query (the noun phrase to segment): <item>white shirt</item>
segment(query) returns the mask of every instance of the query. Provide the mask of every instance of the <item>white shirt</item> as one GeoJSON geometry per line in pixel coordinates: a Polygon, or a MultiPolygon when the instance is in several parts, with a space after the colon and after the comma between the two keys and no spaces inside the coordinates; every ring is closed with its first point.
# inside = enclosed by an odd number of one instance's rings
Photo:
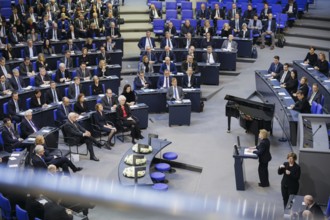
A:
{"type": "Polygon", "coordinates": [[[29,51],[30,57],[31,58],[34,56],[33,49],[32,47],[29,47],[29,51]]]}
{"type": "Polygon", "coordinates": [[[213,56],[213,54],[211,53],[209,54],[208,55],[208,63],[213,64],[215,63],[213,56]]]}
{"type": "Polygon", "coordinates": [[[145,50],[148,46],[152,49],[153,48],[152,43],[150,38],[146,37],[145,44],[145,50]]]}
{"type": "Polygon", "coordinates": [[[288,11],[290,13],[294,12],[293,11],[293,7],[294,6],[290,5],[288,11]]]}
{"type": "Polygon", "coordinates": [[[155,19],[159,18],[159,16],[156,9],[154,10],[153,11],[154,18],[157,18],[155,19]]]}
{"type": "Polygon", "coordinates": [[[163,87],[166,88],[168,88],[170,86],[169,77],[164,77],[163,87]]]}
{"type": "Polygon", "coordinates": [[[228,40],[227,50],[231,51],[232,50],[232,46],[230,45],[233,44],[229,41],[228,40]]]}

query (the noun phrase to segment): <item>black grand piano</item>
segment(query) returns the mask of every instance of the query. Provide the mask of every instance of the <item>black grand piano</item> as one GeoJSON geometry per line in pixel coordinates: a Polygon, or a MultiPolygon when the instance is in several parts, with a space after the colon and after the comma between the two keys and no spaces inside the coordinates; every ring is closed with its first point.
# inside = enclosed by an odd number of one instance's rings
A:
{"type": "Polygon", "coordinates": [[[265,129],[272,134],[272,126],[274,114],[275,106],[274,104],[266,104],[259,102],[249,100],[229,95],[225,95],[225,100],[228,100],[226,107],[226,115],[228,118],[228,128],[227,132],[230,133],[231,121],[231,117],[239,118],[240,126],[244,128],[248,132],[255,134],[255,143],[257,146],[258,140],[259,129],[265,129]]]}

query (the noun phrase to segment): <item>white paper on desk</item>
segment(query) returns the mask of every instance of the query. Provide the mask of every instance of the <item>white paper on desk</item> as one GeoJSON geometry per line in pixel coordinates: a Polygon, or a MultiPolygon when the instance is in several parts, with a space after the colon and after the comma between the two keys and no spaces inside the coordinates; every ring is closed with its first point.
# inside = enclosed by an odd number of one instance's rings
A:
{"type": "Polygon", "coordinates": [[[41,199],[37,201],[43,205],[44,205],[49,202],[45,199],[41,199]]]}
{"type": "Polygon", "coordinates": [[[17,160],[17,158],[12,156],[11,156],[7,159],[14,161],[12,160],[17,160]]]}
{"type": "Polygon", "coordinates": [[[51,56],[57,56],[57,54],[51,54],[51,56]]]}
{"type": "Polygon", "coordinates": [[[28,138],[26,139],[30,142],[34,142],[35,140],[35,138],[28,138]]]}
{"type": "Polygon", "coordinates": [[[47,86],[47,84],[43,84],[41,85],[40,86],[40,87],[45,88],[50,87],[49,83],[47,86]]]}
{"type": "Polygon", "coordinates": [[[284,92],[279,92],[278,94],[282,96],[285,96],[287,94],[284,92]]]}
{"type": "Polygon", "coordinates": [[[185,88],[183,89],[184,93],[186,91],[194,91],[196,89],[192,88],[185,88]]]}
{"type": "Polygon", "coordinates": [[[174,103],[179,104],[183,103],[181,102],[183,101],[177,100],[175,101],[174,102],[174,103]]]}
{"type": "Polygon", "coordinates": [[[278,89],[282,88],[280,87],[282,86],[273,86],[273,88],[278,89]]]}
{"type": "Polygon", "coordinates": [[[182,103],[191,103],[191,100],[189,99],[184,99],[183,98],[182,103]]]}
{"type": "Polygon", "coordinates": [[[284,99],[293,99],[291,97],[287,96],[285,96],[284,99]]]}
{"type": "Polygon", "coordinates": [[[306,66],[310,64],[300,63],[301,65],[306,66]]]}
{"type": "Polygon", "coordinates": [[[177,75],[184,75],[184,73],[182,72],[177,72],[177,75]]]}
{"type": "Polygon", "coordinates": [[[97,96],[102,97],[106,96],[104,95],[106,94],[100,94],[97,96]]]}
{"type": "Polygon", "coordinates": [[[142,91],[147,92],[152,92],[156,90],[152,89],[145,89],[142,91]]]}
{"type": "Polygon", "coordinates": [[[288,107],[287,108],[287,109],[292,110],[290,106],[288,107]]]}
{"type": "Polygon", "coordinates": [[[131,105],[130,108],[137,108],[139,106],[137,105],[131,105]]]}
{"type": "Polygon", "coordinates": [[[91,69],[92,67],[91,66],[87,66],[86,68],[91,69]]]}
{"type": "Polygon", "coordinates": [[[50,129],[43,129],[42,132],[47,133],[51,131],[50,129]]]}
{"type": "Polygon", "coordinates": [[[278,79],[271,78],[270,81],[276,81],[278,79]]]}
{"type": "Polygon", "coordinates": [[[253,153],[254,149],[250,149],[246,148],[245,150],[244,148],[244,154],[247,155],[256,155],[253,153]]]}
{"type": "Polygon", "coordinates": [[[314,70],[314,68],[307,68],[307,70],[314,70]]]}
{"type": "Polygon", "coordinates": [[[9,165],[9,169],[10,168],[18,167],[18,164],[11,164],[13,165],[9,165]]]}
{"type": "Polygon", "coordinates": [[[12,153],[11,156],[16,157],[14,156],[19,156],[21,154],[16,153],[12,153]]]}
{"type": "Polygon", "coordinates": [[[266,77],[270,77],[272,75],[270,74],[265,74],[266,77]]]}
{"type": "Polygon", "coordinates": [[[329,83],[330,81],[330,80],[324,80],[323,82],[329,83]]]}
{"type": "Polygon", "coordinates": [[[79,115],[78,120],[83,118],[84,116],[79,115]]]}

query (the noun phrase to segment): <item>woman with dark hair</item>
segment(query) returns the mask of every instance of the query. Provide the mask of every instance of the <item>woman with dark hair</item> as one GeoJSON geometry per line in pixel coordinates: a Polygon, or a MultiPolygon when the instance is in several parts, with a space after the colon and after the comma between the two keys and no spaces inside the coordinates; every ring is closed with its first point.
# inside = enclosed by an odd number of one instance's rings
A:
{"type": "Polygon", "coordinates": [[[126,84],[123,88],[123,92],[120,94],[126,97],[126,101],[128,105],[134,105],[135,103],[136,98],[134,92],[134,90],[133,92],[130,84],[126,84]]]}
{"type": "Polygon", "coordinates": [[[46,55],[50,55],[54,53],[53,49],[52,48],[51,43],[49,39],[44,39],[42,50],[42,53],[46,55]]]}
{"type": "Polygon", "coordinates": [[[24,24],[22,22],[19,18],[16,22],[16,24],[14,26],[16,27],[18,35],[20,35],[24,37],[25,37],[25,33],[26,33],[24,24]]]}
{"type": "Polygon", "coordinates": [[[296,154],[292,152],[290,152],[287,156],[287,158],[288,162],[284,162],[283,164],[279,166],[278,170],[278,174],[283,176],[281,183],[281,189],[284,205],[284,207],[286,207],[289,197],[291,194],[295,195],[298,193],[299,187],[299,180],[301,172],[300,167],[296,162],[297,158],[296,154]]]}
{"type": "Polygon", "coordinates": [[[83,47],[82,50],[82,54],[79,60],[80,62],[79,61],[80,65],[82,63],[86,63],[87,66],[91,65],[90,64],[90,59],[88,55],[88,49],[85,47],[83,47]]]}
{"type": "Polygon", "coordinates": [[[112,143],[112,140],[117,130],[116,129],[111,123],[107,121],[105,116],[103,112],[103,106],[101,103],[97,103],[95,107],[96,112],[93,114],[93,118],[94,122],[101,130],[109,133],[108,140],[105,145],[106,145],[107,148],[111,150],[111,146],[114,146],[114,143],[112,143]]]}
{"type": "Polygon", "coordinates": [[[297,74],[297,70],[293,69],[292,71],[291,69],[291,74],[288,81],[285,83],[280,86],[284,88],[285,88],[291,96],[295,93],[297,92],[298,84],[297,74]]]}
{"type": "Polygon", "coordinates": [[[211,34],[210,32],[207,32],[205,36],[207,37],[205,38],[203,38],[201,42],[201,48],[207,48],[208,46],[212,46],[213,48],[214,44],[214,40],[213,42],[211,34]]]}
{"type": "MultiPolygon", "coordinates": [[[[305,98],[309,97],[308,96],[309,91],[308,82],[308,81],[306,77],[302,77],[300,80],[300,84],[297,90],[299,90],[303,93],[305,98]]],[[[294,93],[293,96],[296,97],[296,93],[294,93]]]]}
{"type": "Polygon", "coordinates": [[[326,61],[326,57],[325,54],[321,52],[320,54],[319,52],[319,59],[318,59],[316,64],[314,68],[315,69],[322,73],[326,76],[328,77],[329,75],[329,65],[327,59],[326,61]]]}
{"type": "Polygon", "coordinates": [[[315,49],[314,47],[310,47],[310,49],[305,58],[304,61],[305,64],[308,64],[314,67],[317,63],[318,57],[316,53],[315,54],[315,49]]]}
{"type": "Polygon", "coordinates": [[[87,106],[84,103],[85,99],[85,95],[82,93],[80,93],[77,98],[76,103],[74,105],[74,112],[77,112],[75,113],[80,114],[88,112],[87,106]]]}
{"type": "Polygon", "coordinates": [[[97,95],[105,93],[103,91],[103,85],[99,83],[99,79],[98,76],[94,76],[93,78],[93,82],[94,82],[92,85],[92,95],[97,95]]]}

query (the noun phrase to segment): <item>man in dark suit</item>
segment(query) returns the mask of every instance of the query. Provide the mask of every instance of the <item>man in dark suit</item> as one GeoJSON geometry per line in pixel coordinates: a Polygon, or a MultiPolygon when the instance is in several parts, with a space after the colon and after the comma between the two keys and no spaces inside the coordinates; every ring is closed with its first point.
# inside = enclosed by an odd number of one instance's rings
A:
{"type": "Polygon", "coordinates": [[[166,94],[167,100],[177,100],[181,101],[184,97],[184,94],[182,88],[183,87],[177,86],[177,79],[173,77],[171,81],[172,86],[167,90],[167,96],[166,94]]]}
{"type": "Polygon", "coordinates": [[[19,66],[20,75],[25,76],[33,75],[34,73],[33,69],[32,64],[29,57],[25,57],[24,59],[24,63],[23,61],[19,66]]]}
{"type": "Polygon", "coordinates": [[[4,75],[3,74],[0,78],[1,83],[0,84],[0,94],[3,95],[10,95],[13,90],[14,90],[9,80],[8,81],[4,75]]]}
{"type": "Polygon", "coordinates": [[[32,120],[32,110],[27,110],[24,114],[25,117],[24,118],[21,123],[21,136],[24,140],[25,139],[30,135],[38,131],[39,129],[32,120]]]}
{"type": "Polygon", "coordinates": [[[33,96],[31,98],[30,104],[30,108],[36,108],[45,107],[48,105],[45,103],[45,99],[42,98],[42,94],[40,90],[38,89],[36,89],[33,96]]]}
{"type": "Polygon", "coordinates": [[[321,93],[319,90],[319,88],[318,83],[313,83],[312,90],[312,94],[311,94],[309,98],[308,96],[308,100],[310,104],[311,106],[313,101],[314,101],[319,104],[321,104],[323,95],[321,93]]]}
{"type": "MultiPolygon", "coordinates": [[[[238,14],[240,18],[241,14],[241,10],[237,8],[237,7],[236,3],[233,3],[232,6],[232,8],[227,10],[228,11],[227,15],[227,19],[230,20],[234,20],[236,15],[237,14],[238,14]]],[[[229,25],[233,28],[234,26],[229,25]]]]}
{"type": "Polygon", "coordinates": [[[68,39],[67,42],[68,43],[64,45],[63,48],[62,52],[63,54],[67,51],[74,51],[81,50],[76,46],[78,45],[74,44],[72,39],[68,39]]]}
{"type": "Polygon", "coordinates": [[[165,69],[169,70],[170,72],[170,74],[172,74],[176,75],[177,73],[177,69],[175,64],[171,62],[170,58],[168,56],[167,58],[166,56],[165,61],[161,66],[159,71],[162,75],[164,73],[165,69]]]}
{"type": "Polygon", "coordinates": [[[264,9],[262,9],[262,11],[260,13],[259,19],[262,21],[266,21],[268,18],[268,14],[271,13],[272,13],[272,9],[270,9],[268,4],[266,1],[264,4],[264,9]]]}
{"type": "Polygon", "coordinates": [[[18,20],[23,21],[23,17],[19,14],[17,8],[15,7],[12,8],[12,13],[9,19],[10,23],[10,24],[14,25],[16,24],[18,20]]]}
{"type": "Polygon", "coordinates": [[[53,103],[57,103],[62,100],[62,95],[59,89],[56,88],[56,83],[53,81],[51,81],[50,84],[50,89],[46,91],[45,98],[45,102],[48,104],[53,103]]]}
{"type": "Polygon", "coordinates": [[[13,69],[12,71],[13,75],[11,79],[10,77],[10,82],[14,90],[22,90],[25,86],[25,84],[23,78],[20,76],[19,71],[18,69],[13,69]]]}
{"type": "Polygon", "coordinates": [[[192,36],[191,33],[187,33],[185,37],[185,39],[183,39],[183,48],[187,49],[191,48],[189,47],[192,46],[196,47],[197,45],[196,41],[193,39],[192,40],[192,36]]]}
{"type": "Polygon", "coordinates": [[[237,14],[233,17],[235,18],[231,20],[229,24],[232,29],[234,33],[234,36],[238,36],[239,33],[242,25],[243,24],[243,20],[240,18],[240,14],[237,14]]]}
{"type": "Polygon", "coordinates": [[[87,68],[86,63],[82,62],[80,65],[80,66],[76,71],[76,77],[78,77],[82,79],[82,80],[86,80],[91,78],[91,74],[89,69],[87,68]]]}
{"type": "Polygon", "coordinates": [[[306,206],[306,210],[301,213],[298,213],[302,215],[302,217],[307,217],[306,219],[324,219],[324,214],[319,204],[317,204],[314,200],[313,196],[309,195],[305,195],[307,196],[304,196],[304,202],[306,206]],[[305,213],[305,216],[304,215],[305,213]]]}
{"type": "Polygon", "coordinates": [[[175,49],[177,46],[175,39],[172,39],[170,33],[168,32],[165,33],[165,38],[162,39],[161,44],[161,48],[165,48],[165,46],[166,46],[170,47],[171,51],[174,47],[175,49]]]}
{"type": "Polygon", "coordinates": [[[13,27],[11,32],[9,32],[8,37],[9,43],[13,44],[17,44],[21,42],[22,40],[22,35],[21,37],[20,33],[17,32],[17,28],[15,26],[13,27]]]}
{"type": "Polygon", "coordinates": [[[7,78],[11,78],[11,71],[8,65],[6,65],[6,59],[4,57],[0,57],[0,76],[4,75],[7,78]]]}
{"type": "Polygon", "coordinates": [[[154,4],[152,4],[150,5],[149,18],[152,23],[154,19],[161,19],[162,17],[162,15],[161,10],[157,9],[154,4]]]}
{"type": "Polygon", "coordinates": [[[254,15],[256,14],[254,10],[253,11],[253,7],[252,4],[249,4],[247,10],[244,11],[243,16],[242,16],[245,22],[249,22],[250,19],[253,19],[254,15]]]}
{"type": "Polygon", "coordinates": [[[62,39],[62,35],[60,29],[59,31],[57,23],[54,22],[52,25],[52,27],[53,28],[49,29],[48,34],[48,39],[54,41],[58,41],[62,39]]]}
{"type": "Polygon", "coordinates": [[[21,108],[21,103],[19,101],[18,93],[15,91],[13,91],[11,97],[12,97],[8,102],[8,114],[12,121],[20,122],[21,120],[21,118],[16,114],[23,110],[22,106],[21,108]]]}
{"type": "Polygon", "coordinates": [[[101,102],[103,106],[104,109],[108,111],[114,110],[117,106],[118,103],[117,96],[113,95],[113,93],[111,89],[109,87],[106,91],[105,95],[106,96],[102,97],[101,102]]]}
{"type": "Polygon", "coordinates": [[[295,104],[290,106],[290,108],[297,111],[301,113],[311,113],[311,106],[301,90],[298,90],[296,94],[298,100],[295,104]]]}
{"type": "Polygon", "coordinates": [[[147,56],[149,60],[149,63],[152,64],[157,63],[157,59],[156,55],[149,46],[147,46],[145,52],[143,52],[141,57],[143,58],[143,56],[147,56]]]}
{"type": "Polygon", "coordinates": [[[151,32],[149,31],[147,31],[145,37],[141,37],[138,43],[138,47],[142,50],[142,49],[146,49],[148,46],[152,49],[156,47],[154,38],[152,37],[151,36],[151,32]]]}
{"type": "Polygon", "coordinates": [[[210,16],[208,8],[207,10],[204,2],[203,4],[202,2],[201,7],[197,12],[196,15],[196,19],[199,20],[203,20],[207,19],[208,20],[210,16]]]}
{"type": "Polygon", "coordinates": [[[68,121],[65,123],[64,128],[65,136],[70,137],[75,139],[73,140],[67,141],[72,144],[79,143],[85,143],[90,154],[90,159],[95,161],[99,161],[99,159],[95,156],[93,148],[93,143],[97,145],[100,149],[102,145],[102,144],[96,141],[91,135],[91,133],[84,128],[78,123],[77,122],[79,115],[73,112],[70,112],[68,116],[68,121]]]}
{"type": "Polygon", "coordinates": [[[74,79],[74,83],[69,86],[69,88],[68,95],[70,99],[76,99],[78,96],[82,91],[82,85],[80,83],[80,78],[76,76],[74,79]]]}
{"type": "Polygon", "coordinates": [[[170,20],[167,24],[166,26],[165,24],[164,35],[165,37],[165,33],[168,32],[169,32],[171,37],[175,36],[177,35],[177,31],[176,28],[170,20]]]}
{"type": "Polygon", "coordinates": [[[194,75],[193,76],[193,72],[192,68],[188,68],[185,75],[184,74],[183,81],[183,88],[195,88],[196,86],[196,79],[194,75]]]}
{"type": "Polygon", "coordinates": [[[105,60],[105,62],[109,65],[111,61],[111,57],[109,53],[107,53],[104,46],[101,46],[100,49],[100,54],[98,56],[99,61],[101,60],[105,60]]]}
{"type": "Polygon", "coordinates": [[[37,56],[37,52],[35,46],[34,47],[33,42],[30,38],[27,42],[27,47],[25,47],[25,56],[30,57],[30,58],[35,57],[37,56]]]}
{"type": "Polygon", "coordinates": [[[70,39],[73,40],[78,38],[79,37],[79,33],[78,32],[73,24],[70,24],[69,29],[69,31],[67,33],[66,39],[70,39]]]}
{"type": "Polygon", "coordinates": [[[110,24],[110,28],[108,30],[107,28],[108,34],[107,36],[109,36],[113,39],[122,37],[121,36],[121,34],[119,28],[117,27],[116,26],[115,22],[111,22],[110,24]]]}
{"type": "Polygon", "coordinates": [[[71,77],[69,72],[66,68],[65,64],[64,63],[60,63],[59,65],[59,69],[56,71],[55,78],[55,82],[60,83],[64,83],[68,81],[71,81],[71,77]]]}
{"type": "Polygon", "coordinates": [[[215,29],[217,26],[217,20],[221,20],[225,19],[225,13],[221,8],[220,10],[219,4],[215,4],[214,9],[213,11],[212,9],[211,18],[212,19],[213,19],[215,29]]]}
{"type": "Polygon", "coordinates": [[[265,48],[265,38],[267,35],[271,36],[271,45],[270,49],[273,50],[275,46],[275,38],[276,22],[277,21],[273,20],[273,16],[270,12],[268,15],[268,20],[264,21],[263,28],[263,33],[261,35],[262,44],[261,44],[260,48],[263,49],[265,48]]]}
{"type": "Polygon", "coordinates": [[[195,32],[194,27],[191,26],[190,21],[191,20],[186,19],[184,24],[181,28],[181,30],[180,35],[184,37],[187,37],[185,36],[189,33],[193,36],[195,36],[195,32]]]}
{"type": "Polygon", "coordinates": [[[268,74],[269,72],[273,77],[278,76],[276,75],[283,71],[283,66],[280,62],[279,59],[280,61],[280,57],[276,55],[275,57],[274,55],[274,62],[272,62],[268,70],[268,74]]]}
{"type": "Polygon", "coordinates": [[[286,62],[283,66],[283,70],[279,73],[274,72],[270,75],[272,75],[272,78],[276,78],[281,84],[287,83],[287,82],[290,78],[289,64],[287,63],[286,62]]]}
{"type": "Polygon", "coordinates": [[[191,55],[188,55],[186,60],[183,61],[181,67],[182,72],[186,73],[184,72],[186,72],[188,68],[192,68],[194,73],[198,72],[198,65],[196,61],[195,61],[191,55]]]}
{"type": "Polygon", "coordinates": [[[216,53],[214,52],[213,51],[212,47],[210,46],[207,47],[207,52],[203,54],[203,62],[210,63],[208,64],[213,64],[218,62],[218,58],[216,53]]]}
{"type": "Polygon", "coordinates": [[[72,220],[73,218],[72,211],[67,209],[60,205],[54,202],[47,202],[44,207],[44,219],[46,219],[53,220],[54,218],[64,220],[72,220]]]}
{"type": "Polygon", "coordinates": [[[49,84],[51,80],[50,76],[46,73],[46,69],[44,67],[40,67],[42,68],[39,68],[39,73],[35,78],[35,83],[37,87],[40,87],[42,85],[47,85],[49,84]]]}
{"type": "Polygon", "coordinates": [[[176,57],[173,51],[170,50],[170,47],[166,46],[164,47],[165,51],[162,52],[159,58],[159,62],[165,62],[165,58],[168,57],[169,57],[172,62],[175,63],[176,63],[176,57]]]}
{"type": "Polygon", "coordinates": [[[93,17],[90,22],[95,24],[96,28],[97,29],[98,29],[101,34],[103,31],[103,20],[100,18],[98,18],[98,14],[94,12],[93,15],[93,17]]]}
{"type": "Polygon", "coordinates": [[[170,76],[170,71],[167,69],[164,70],[164,75],[159,77],[157,84],[157,88],[160,89],[160,88],[164,88],[166,89],[170,87],[171,79],[172,81],[172,76],[170,76]]]}
{"type": "Polygon", "coordinates": [[[148,77],[145,77],[143,69],[134,79],[134,90],[137,90],[149,88],[151,86],[151,82],[148,77]]]}
{"type": "Polygon", "coordinates": [[[60,62],[65,64],[65,66],[68,70],[69,69],[73,68],[73,61],[71,57],[71,52],[68,50],[65,51],[65,56],[60,59],[60,62]]]}
{"type": "Polygon", "coordinates": [[[19,0],[17,5],[16,6],[18,14],[22,17],[25,17],[28,11],[28,8],[26,4],[25,5],[23,0],[19,0]]]}
{"type": "Polygon", "coordinates": [[[57,121],[61,123],[65,123],[67,119],[70,112],[72,112],[72,110],[70,106],[70,102],[69,98],[65,97],[62,98],[62,103],[59,107],[58,105],[57,112],[57,121]]]}
{"type": "Polygon", "coordinates": [[[21,142],[25,139],[20,138],[20,137],[15,131],[12,126],[11,120],[8,118],[4,118],[4,121],[3,119],[4,126],[2,132],[2,136],[4,144],[4,150],[10,153],[16,148],[23,148],[25,147],[23,143],[21,142]]]}
{"type": "Polygon", "coordinates": [[[85,19],[83,14],[80,14],[79,18],[76,19],[74,23],[75,25],[75,29],[78,31],[79,37],[85,38],[87,33],[87,27],[88,25],[86,20],[85,19]]]}

